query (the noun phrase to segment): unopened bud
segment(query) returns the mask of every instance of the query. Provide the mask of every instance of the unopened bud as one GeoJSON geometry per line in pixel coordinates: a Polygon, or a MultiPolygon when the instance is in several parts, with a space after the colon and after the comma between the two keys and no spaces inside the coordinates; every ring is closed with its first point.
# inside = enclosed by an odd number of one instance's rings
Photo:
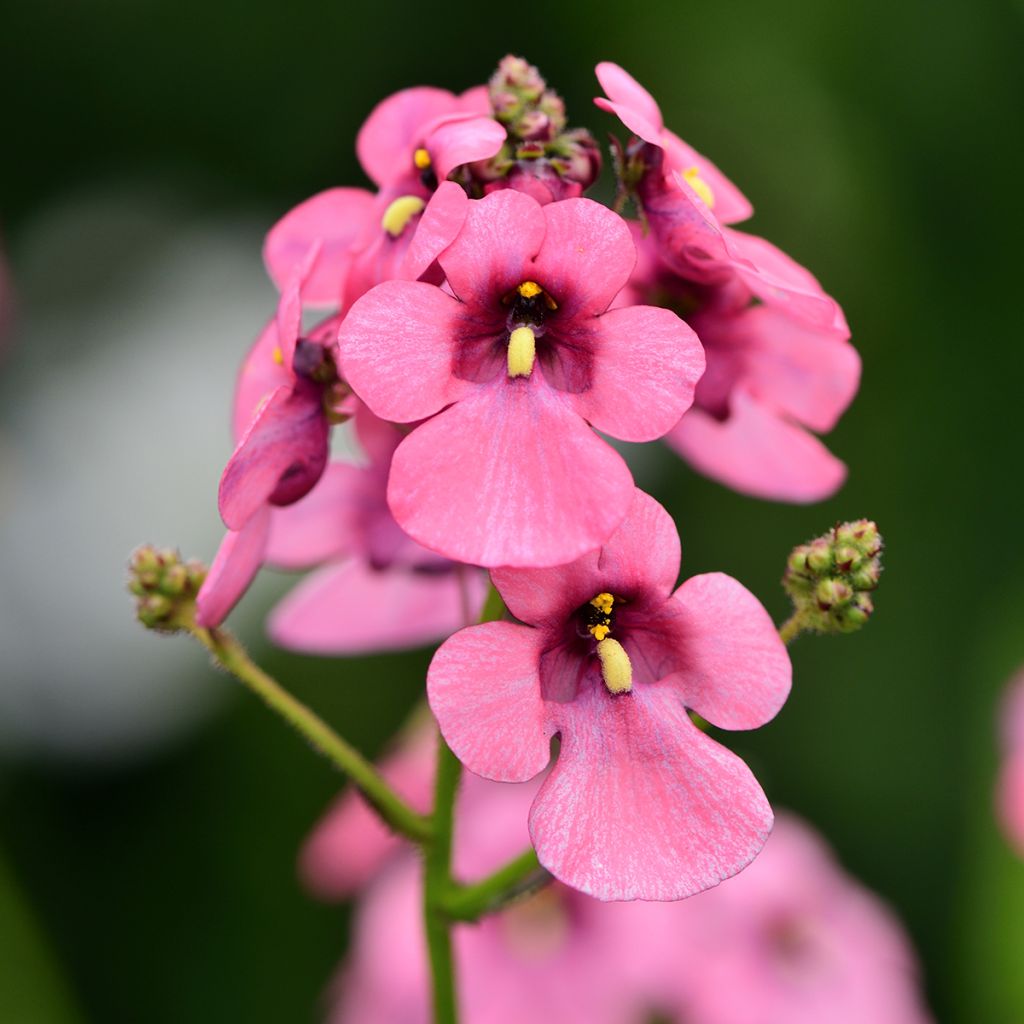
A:
{"type": "Polygon", "coordinates": [[[183,628],[193,615],[195,599],[207,573],[206,567],[194,560],[183,562],[178,552],[172,549],[157,549],[148,545],[137,549],[130,558],[128,588],[137,598],[136,611],[139,621],[148,628],[164,632],[174,632],[183,628]]]}
{"type": "Polygon", "coordinates": [[[854,632],[865,624],[873,612],[873,602],[869,592],[877,587],[882,569],[880,557],[882,540],[874,523],[866,519],[839,524],[829,533],[793,549],[788,559],[783,585],[793,602],[794,614],[788,627],[789,636],[794,636],[803,631],[826,633],[854,632]]]}

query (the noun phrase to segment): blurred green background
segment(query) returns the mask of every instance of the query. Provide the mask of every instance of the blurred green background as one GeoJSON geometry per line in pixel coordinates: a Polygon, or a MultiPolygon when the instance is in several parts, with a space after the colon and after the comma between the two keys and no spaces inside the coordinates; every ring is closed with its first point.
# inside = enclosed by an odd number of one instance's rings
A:
{"type": "MultiPolygon", "coordinates": [[[[327,767],[182,641],[139,636],[122,585],[123,559],[135,542],[177,543],[208,558],[216,541],[215,478],[228,453],[227,410],[234,366],[274,302],[258,261],[261,233],[289,206],[330,184],[364,184],[353,154],[355,132],[376,101],[402,86],[430,83],[458,90],[484,80],[508,51],[528,56],[568,100],[571,121],[603,133],[614,125],[593,107],[595,61],[618,60],[658,96],[669,124],[732,175],[758,208],[752,226],[809,266],[844,306],[865,365],[862,393],[828,443],[851,467],[848,485],[826,505],[799,509],[746,500],[692,474],[661,450],[644,456],[637,478],[678,517],[687,573],[719,568],[743,579],[781,620],[787,611],[778,582],[787,550],[842,517],[874,516],[888,540],[887,569],[872,625],[857,637],[798,641],[794,695],[775,724],[729,743],[751,763],[775,803],[802,812],[827,835],[846,866],[896,907],[920,950],[930,1002],[940,1022],[1024,1022],[1024,867],[1006,849],[991,818],[995,703],[1006,678],[1024,658],[1024,555],[1020,546],[1022,337],[1018,316],[1024,170],[1024,6],[1007,2],[792,3],[495,5],[378,3],[7,0],[0,7],[0,95],[5,96],[0,223],[17,297],[15,329],[0,349],[0,624],[0,716],[0,1010],[10,1024],[312,1020],[344,944],[345,910],[313,904],[295,881],[295,850],[338,786],[327,767]]],[[[260,586],[236,623],[263,662],[369,753],[379,749],[421,690],[428,653],[334,662],[288,656],[267,647],[258,624],[280,584],[260,586]]]]}

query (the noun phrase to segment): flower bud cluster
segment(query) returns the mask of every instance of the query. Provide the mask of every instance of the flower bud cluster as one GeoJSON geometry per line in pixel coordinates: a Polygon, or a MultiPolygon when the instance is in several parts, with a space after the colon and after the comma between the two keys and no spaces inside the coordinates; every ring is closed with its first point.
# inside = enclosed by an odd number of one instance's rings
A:
{"type": "Polygon", "coordinates": [[[862,519],[837,525],[832,531],[794,549],[788,560],[783,585],[792,600],[802,628],[821,633],[846,633],[855,631],[865,624],[873,611],[872,591],[878,586],[881,570],[882,539],[874,522],[862,519]]]}
{"type": "Polygon", "coordinates": [[[568,129],[564,100],[549,88],[537,69],[522,58],[509,55],[502,59],[489,84],[489,94],[495,118],[505,127],[508,134],[506,142],[495,156],[472,166],[473,176],[493,189],[496,183],[506,179],[514,188],[524,178],[538,178],[556,199],[578,195],[593,183],[601,170],[600,148],[586,129],[568,129]]]}
{"type": "Polygon", "coordinates": [[[135,550],[129,563],[129,589],[137,598],[136,611],[138,620],[148,628],[164,632],[174,632],[181,628],[181,612],[192,605],[207,573],[206,567],[196,560],[182,561],[180,553],[173,549],[159,549],[150,545],[144,545],[135,550]]]}

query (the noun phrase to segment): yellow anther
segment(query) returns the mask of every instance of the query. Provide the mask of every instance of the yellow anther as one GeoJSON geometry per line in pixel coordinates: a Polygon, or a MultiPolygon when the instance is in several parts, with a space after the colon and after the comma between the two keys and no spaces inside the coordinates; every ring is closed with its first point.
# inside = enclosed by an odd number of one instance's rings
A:
{"type": "Polygon", "coordinates": [[[605,639],[610,631],[610,626],[607,624],[599,624],[588,627],[590,633],[597,641],[601,641],[605,639]]]}
{"type": "Polygon", "coordinates": [[[540,294],[543,290],[535,281],[525,281],[518,286],[517,291],[520,296],[528,299],[533,298],[540,294]]]}
{"type": "Polygon", "coordinates": [[[632,668],[630,660],[625,650],[618,641],[612,638],[605,638],[598,643],[596,649],[601,665],[602,678],[607,689],[611,694],[617,694],[628,693],[632,687],[632,668]]]}
{"type": "Polygon", "coordinates": [[[714,194],[709,184],[702,178],[698,167],[694,166],[683,171],[683,176],[686,181],[704,203],[710,208],[714,208],[714,194]]]}
{"type": "Polygon", "coordinates": [[[589,603],[605,615],[609,615],[614,605],[614,598],[612,594],[606,592],[602,592],[592,599],[589,603]]]}
{"type": "Polygon", "coordinates": [[[535,336],[533,330],[528,327],[520,327],[512,331],[509,340],[507,355],[508,376],[512,378],[521,377],[529,377],[532,372],[535,360],[535,336]]]}
{"type": "Polygon", "coordinates": [[[282,348],[279,346],[275,346],[272,353],[272,358],[275,363],[280,366],[284,366],[284,356],[282,348]]]}
{"type": "Polygon", "coordinates": [[[413,161],[416,168],[421,171],[427,170],[431,167],[432,163],[430,155],[426,149],[421,147],[416,149],[413,155],[413,161]]]}
{"type": "Polygon", "coordinates": [[[396,238],[400,236],[414,216],[420,213],[426,205],[422,198],[412,195],[404,195],[391,202],[385,211],[381,221],[381,226],[387,233],[396,238]]]}

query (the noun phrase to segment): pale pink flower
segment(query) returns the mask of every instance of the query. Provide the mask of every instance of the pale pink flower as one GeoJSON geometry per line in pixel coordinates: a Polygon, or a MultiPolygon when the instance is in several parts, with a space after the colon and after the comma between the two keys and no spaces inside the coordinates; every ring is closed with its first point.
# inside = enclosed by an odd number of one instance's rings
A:
{"type": "Polygon", "coordinates": [[[656,981],[659,1008],[672,1019],[695,1024],[926,1024],[930,1019],[922,1000],[914,952],[899,922],[880,900],[844,873],[818,835],[792,816],[780,816],[761,856],[737,877],[681,906],[682,913],[666,921],[658,943],[650,948],[649,976],[656,981]]]}
{"type": "Polygon", "coordinates": [[[740,870],[758,853],[771,827],[772,813],[763,792],[743,762],[698,729],[687,714],[688,707],[718,727],[743,730],[767,723],[786,700],[790,685],[790,660],[765,609],[740,583],[720,573],[694,577],[673,592],[680,565],[680,542],[670,515],[648,495],[635,490],[628,516],[604,546],[568,565],[550,569],[493,571],[492,579],[512,614],[525,623],[493,622],[464,629],[445,642],[434,657],[428,675],[428,699],[449,746],[470,770],[497,781],[520,782],[538,775],[549,763],[551,737],[560,735],[558,758],[530,812],[530,832],[541,863],[565,884],[605,900],[677,900],[710,887],[740,870]]]}
{"type": "Polygon", "coordinates": [[[287,213],[270,231],[264,244],[264,259],[271,278],[282,288],[315,239],[323,242],[323,253],[303,292],[307,306],[345,308],[373,284],[399,277],[415,279],[427,270],[433,258],[409,253],[409,247],[428,206],[433,209],[434,229],[442,232],[441,248],[456,235],[463,212],[459,196],[450,190],[437,197],[434,192],[458,166],[493,156],[504,142],[506,131],[491,115],[486,87],[480,86],[458,96],[443,90],[423,86],[404,90],[380,102],[364,124],[357,139],[357,154],[366,174],[378,188],[377,194],[359,188],[332,188],[311,197],[287,213]]]}
{"type": "Polygon", "coordinates": [[[703,352],[691,330],[671,311],[643,306],[608,309],[633,269],[637,254],[625,222],[606,207],[582,198],[542,205],[522,193],[506,190],[472,202],[458,238],[437,258],[446,278],[446,289],[420,282],[394,281],[382,283],[353,305],[340,329],[338,347],[346,379],[379,417],[398,422],[428,421],[414,428],[395,454],[387,497],[397,522],[420,543],[457,560],[480,565],[546,566],[563,563],[601,544],[624,518],[632,497],[632,478],[622,458],[593,432],[592,427],[627,441],[653,440],[668,431],[690,405],[695,384],[704,368],[703,352]]]}
{"type": "Polygon", "coordinates": [[[996,799],[998,816],[1006,837],[1020,855],[1024,857],[1024,672],[1020,672],[1013,680],[1002,702],[1000,718],[1002,757],[997,786],[996,799]]]}

